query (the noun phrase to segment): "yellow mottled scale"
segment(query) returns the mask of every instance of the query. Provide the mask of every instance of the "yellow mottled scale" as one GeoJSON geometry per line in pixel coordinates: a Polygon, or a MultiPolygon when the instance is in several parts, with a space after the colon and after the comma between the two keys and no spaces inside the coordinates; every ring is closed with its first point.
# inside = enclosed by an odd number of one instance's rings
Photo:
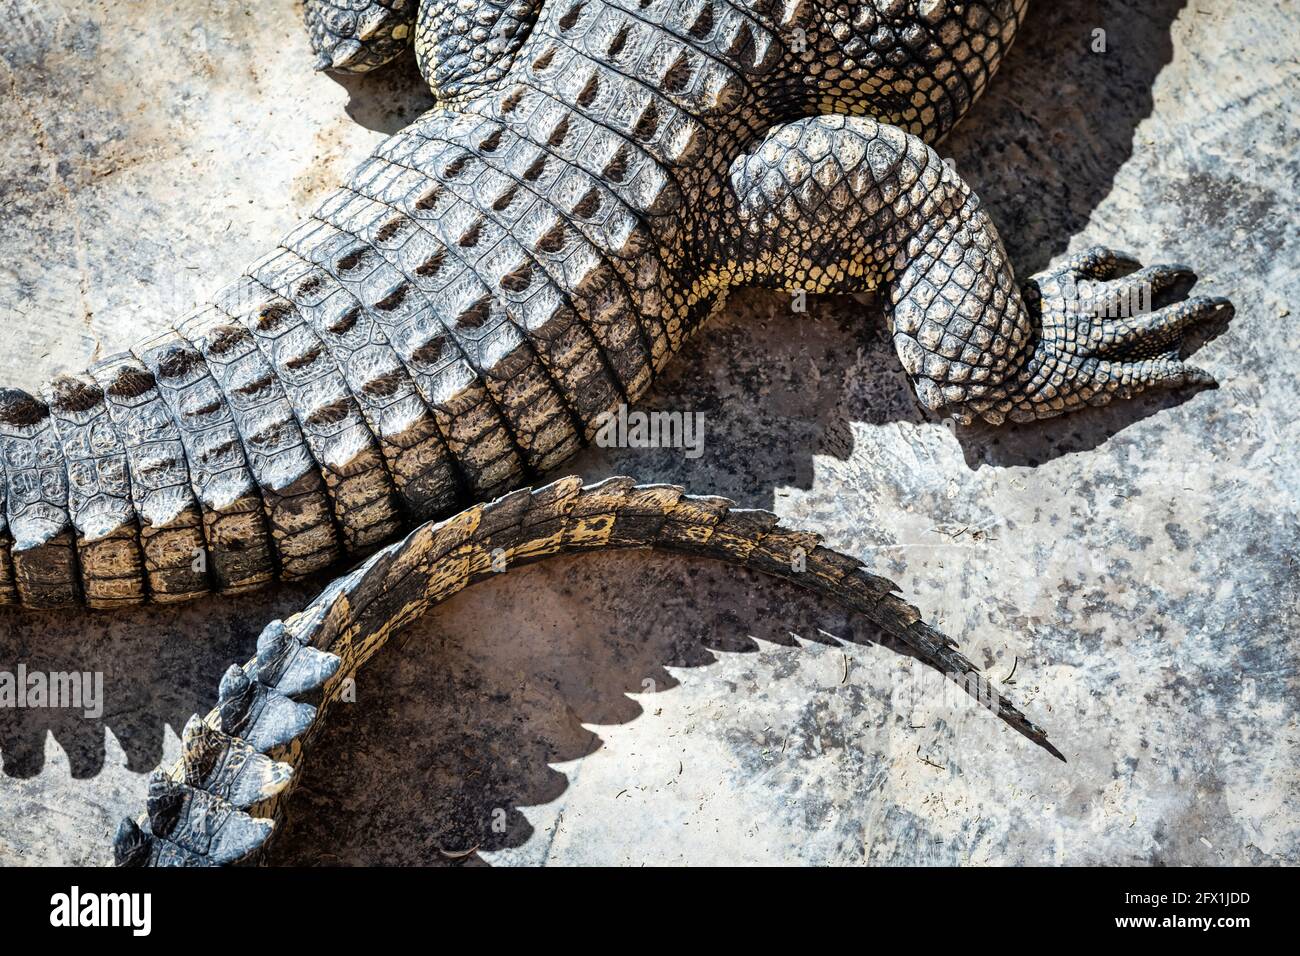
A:
{"type": "MultiPolygon", "coordinates": [[[[992,709],[1013,728],[1057,755],[1043,733],[956,651],[948,638],[924,624],[915,608],[895,596],[893,583],[866,572],[857,560],[824,548],[815,533],[780,527],[775,514],[733,507],[727,499],[688,496],[676,485],[638,485],[630,478],[612,478],[586,487],[574,476],[537,489],[521,489],[440,522],[420,526],[403,541],[384,549],[329,587],[303,611],[270,626],[260,642],[288,638],[290,648],[306,647],[318,659],[329,658],[335,665],[319,678],[319,705],[292,740],[269,749],[268,757],[283,764],[266,764],[259,781],[274,779],[264,798],[247,810],[253,817],[273,821],[282,817],[300,768],[334,706],[353,685],[358,670],[398,631],[466,587],[524,563],[553,555],[603,549],[656,547],[706,556],[785,578],[863,614],[978,699],[996,701],[992,709]]],[[[219,777],[209,796],[220,801],[227,796],[230,774],[214,775],[181,762],[168,771],[171,779],[193,786],[195,778],[219,777]]],[[[222,716],[215,710],[205,719],[220,744],[222,716]]],[[[261,674],[260,656],[242,668],[247,675],[261,674]]],[[[245,742],[226,737],[230,750],[248,752],[245,742]]]]}

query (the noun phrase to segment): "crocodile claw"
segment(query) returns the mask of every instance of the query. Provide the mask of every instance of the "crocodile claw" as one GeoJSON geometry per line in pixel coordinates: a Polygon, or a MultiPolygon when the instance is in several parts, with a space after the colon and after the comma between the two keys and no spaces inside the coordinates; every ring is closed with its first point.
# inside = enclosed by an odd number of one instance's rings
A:
{"type": "Polygon", "coordinates": [[[1153,388],[1216,387],[1214,375],[1183,360],[1187,333],[1196,328],[1232,319],[1234,305],[1223,297],[1195,297],[1179,300],[1178,290],[1188,288],[1197,278],[1192,268],[1178,263],[1143,267],[1137,257],[1098,246],[1071,257],[1061,268],[1034,276],[1022,289],[1025,305],[1040,333],[1037,343],[1017,377],[1003,389],[970,406],[991,423],[1050,418],[1085,405],[1100,406],[1153,388]]]}

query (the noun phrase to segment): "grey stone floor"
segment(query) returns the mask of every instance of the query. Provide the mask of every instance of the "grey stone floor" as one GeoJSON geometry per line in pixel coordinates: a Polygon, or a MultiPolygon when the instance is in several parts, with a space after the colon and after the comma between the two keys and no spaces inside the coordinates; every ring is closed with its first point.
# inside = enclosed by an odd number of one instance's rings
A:
{"type": "MultiPolygon", "coordinates": [[[[1299,10],[1292,2],[1040,2],[992,89],[943,148],[987,202],[1022,276],[1095,241],[1198,267],[1205,293],[1232,295],[1239,316],[1197,356],[1224,384],[1218,391],[1155,397],[1036,426],[951,431],[919,410],[870,306],[826,297],[800,316],[774,295],[744,294],[677,362],[650,405],[706,413],[707,449],[695,462],[668,451],[588,451],[572,467],[590,478],[624,472],[768,507],[872,562],[997,678],[1004,678],[1070,759],[1062,766],[889,649],[862,623],[783,586],[705,563],[636,554],[561,560],[517,571],[456,598],[393,644],[361,675],[357,706],[341,709],[306,772],[274,861],[552,863],[792,862],[904,864],[1297,863],[1297,729],[1298,345],[1297,115],[1299,10]],[[1089,51],[1093,29],[1106,29],[1108,53],[1089,51]]],[[[235,276],[377,141],[429,105],[410,64],[345,85],[313,72],[293,4],[182,0],[173,4],[0,0],[0,381],[24,387],[130,343],[235,276]]],[[[106,862],[116,819],[140,806],[147,771],[174,752],[185,718],[210,706],[220,671],[249,654],[260,626],[306,601],[316,585],[121,617],[0,614],[0,668],[102,670],[109,704],[100,721],[55,711],[0,710],[0,863],[106,862]]]]}

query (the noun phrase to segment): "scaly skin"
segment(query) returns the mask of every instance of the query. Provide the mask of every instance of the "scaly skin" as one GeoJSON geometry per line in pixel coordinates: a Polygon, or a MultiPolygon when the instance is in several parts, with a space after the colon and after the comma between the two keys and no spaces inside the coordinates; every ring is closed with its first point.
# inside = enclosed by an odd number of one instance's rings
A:
{"type": "MultiPolygon", "coordinates": [[[[1014,38],[1028,0],[876,0],[841,6],[815,0],[485,0],[471,7],[461,1],[422,3],[415,20],[415,52],[440,104],[386,142],[298,228],[209,304],[162,335],[34,396],[0,393],[5,525],[0,525],[0,601],[38,607],[172,600],[299,576],[392,539],[401,529],[506,491],[566,460],[593,433],[601,413],[642,396],[667,361],[738,284],[833,293],[880,289],[899,355],[926,406],[959,419],[1034,420],[1155,388],[1211,381],[1177,357],[1186,328],[1232,308],[1223,300],[1197,299],[1138,317],[1111,318],[1073,290],[1078,279],[1162,287],[1187,270],[1163,266],[1125,278],[1137,263],[1096,249],[1019,288],[996,231],[972,191],[931,149],[979,96],[1014,38]]],[[[348,7],[345,68],[363,71],[396,53],[413,11],[390,0],[318,1],[306,10],[318,46],[335,64],[341,41],[326,29],[325,7],[348,7]]]]}
{"type": "Polygon", "coordinates": [[[415,20],[417,0],[305,0],[304,14],[313,47],[317,54],[316,69],[353,73],[364,73],[389,62],[403,52],[409,44],[415,20]]]}
{"type": "Polygon", "coordinates": [[[862,614],[952,680],[1018,732],[1064,760],[1042,732],[993,686],[947,637],[925,624],[916,609],[896,596],[896,585],[865,570],[857,560],[823,547],[816,533],[783,528],[769,512],[735,508],[724,498],[687,496],[679,486],[635,484],[631,478],[614,478],[588,487],[572,476],[538,489],[521,489],[486,505],[477,505],[445,521],[426,524],[335,582],[301,612],[267,626],[259,639],[257,656],[242,667],[233,665],[221,681],[218,705],[204,718],[192,717],[184,730],[182,761],[151,777],[147,815],[122,821],[114,845],[117,865],[220,865],[260,855],[284,809],[298,770],[331,707],[360,667],[395,633],[465,587],[521,565],[555,555],[629,548],[657,548],[703,556],[778,576],[862,614]],[[307,694],[316,704],[293,700],[307,694]]]}

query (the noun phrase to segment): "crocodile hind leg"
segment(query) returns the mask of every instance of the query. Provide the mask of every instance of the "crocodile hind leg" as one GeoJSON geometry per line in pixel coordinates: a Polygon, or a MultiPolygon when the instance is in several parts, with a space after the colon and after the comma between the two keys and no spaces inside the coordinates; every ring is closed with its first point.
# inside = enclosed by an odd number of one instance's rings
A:
{"type": "Polygon", "coordinates": [[[1136,272],[1136,260],[1098,248],[1074,257],[1062,268],[1033,277],[1022,294],[995,227],[972,190],[921,139],[871,119],[824,115],[776,127],[754,151],[736,158],[730,168],[735,215],[718,269],[720,281],[823,292],[883,289],[896,349],[923,403],[966,423],[978,415],[993,423],[1049,418],[1086,405],[1101,405],[1148,389],[1213,384],[1210,375],[1180,360],[1184,333],[1201,322],[1229,317],[1232,307],[1225,299],[1196,298],[1150,312],[1151,292],[1166,293],[1191,273],[1183,266],[1154,267],[1136,272]]]}
{"type": "Polygon", "coordinates": [[[305,0],[304,16],[313,48],[317,56],[316,69],[350,73],[368,72],[391,61],[409,47],[419,0],[305,0]]]}

